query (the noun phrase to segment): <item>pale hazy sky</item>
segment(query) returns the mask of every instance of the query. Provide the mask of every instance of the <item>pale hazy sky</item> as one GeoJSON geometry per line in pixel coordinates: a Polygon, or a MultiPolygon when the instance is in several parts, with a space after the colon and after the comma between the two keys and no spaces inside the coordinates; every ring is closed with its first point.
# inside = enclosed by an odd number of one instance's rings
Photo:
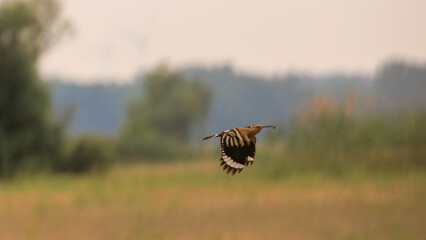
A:
{"type": "Polygon", "coordinates": [[[141,69],[148,70],[160,62],[165,61],[176,67],[194,64],[213,65],[224,63],[232,63],[237,69],[262,74],[283,73],[287,71],[307,71],[317,73],[325,73],[333,71],[362,72],[373,72],[377,65],[390,57],[402,57],[412,60],[422,61],[426,59],[426,0],[420,0],[223,0],[62,0],[64,14],[74,24],[75,36],[67,38],[43,57],[41,63],[42,74],[46,76],[57,75],[76,79],[80,82],[89,82],[104,78],[119,81],[128,81],[141,69]]]}

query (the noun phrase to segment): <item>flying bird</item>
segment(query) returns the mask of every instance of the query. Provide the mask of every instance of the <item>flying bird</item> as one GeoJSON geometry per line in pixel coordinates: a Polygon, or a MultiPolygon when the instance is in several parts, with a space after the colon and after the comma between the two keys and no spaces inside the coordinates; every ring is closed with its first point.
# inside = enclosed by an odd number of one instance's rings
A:
{"type": "Polygon", "coordinates": [[[264,126],[256,124],[251,126],[235,128],[221,132],[221,133],[210,136],[203,138],[205,140],[220,137],[221,149],[221,153],[220,166],[223,166],[223,170],[226,170],[228,175],[231,172],[233,176],[236,172],[240,173],[249,163],[253,164],[255,153],[256,136],[263,128],[267,128],[271,127],[275,130],[276,126],[264,126]]]}

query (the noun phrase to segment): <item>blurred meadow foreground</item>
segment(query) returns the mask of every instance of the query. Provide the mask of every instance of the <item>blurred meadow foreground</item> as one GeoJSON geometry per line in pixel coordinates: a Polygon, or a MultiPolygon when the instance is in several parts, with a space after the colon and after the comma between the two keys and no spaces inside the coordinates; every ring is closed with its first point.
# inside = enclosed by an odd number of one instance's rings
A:
{"type": "Polygon", "coordinates": [[[38,59],[72,28],[70,23],[61,17],[59,3],[53,0],[0,1],[0,239],[230,239],[426,239],[426,64],[393,60],[383,63],[372,76],[339,74],[320,76],[305,74],[287,74],[269,78],[235,72],[229,64],[210,68],[195,66],[177,69],[162,64],[145,74],[138,75],[133,83],[125,85],[76,85],[57,79],[42,80],[37,67],[38,59]],[[202,143],[201,138],[227,129],[255,124],[276,124],[278,129],[260,132],[254,164],[235,176],[226,175],[219,165],[220,151],[218,139],[202,143]]]}

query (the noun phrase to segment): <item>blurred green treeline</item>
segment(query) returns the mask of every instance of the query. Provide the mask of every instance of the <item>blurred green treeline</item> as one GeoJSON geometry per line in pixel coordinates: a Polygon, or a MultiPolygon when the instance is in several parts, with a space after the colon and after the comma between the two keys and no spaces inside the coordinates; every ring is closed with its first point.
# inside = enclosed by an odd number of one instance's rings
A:
{"type": "Polygon", "coordinates": [[[165,65],[161,65],[145,78],[143,92],[139,97],[129,102],[127,109],[124,123],[119,138],[119,148],[121,155],[128,158],[132,157],[153,158],[170,158],[177,155],[188,154],[188,147],[190,128],[197,120],[202,120],[204,116],[208,113],[211,95],[209,90],[205,87],[196,79],[187,79],[182,74],[172,71],[165,65]]]}
{"type": "MultiPolygon", "coordinates": [[[[284,82],[273,81],[266,83],[246,76],[236,75],[230,70],[204,72],[199,69],[175,71],[162,64],[141,79],[142,84],[138,90],[133,90],[134,96],[126,105],[123,121],[118,134],[81,134],[69,136],[66,129],[72,120],[73,108],[66,108],[59,117],[53,118],[51,111],[51,102],[48,86],[41,80],[36,67],[38,58],[69,30],[69,23],[60,17],[60,5],[55,0],[33,0],[29,1],[5,1],[0,7],[0,177],[10,177],[21,171],[83,172],[104,170],[118,158],[142,161],[155,161],[159,159],[202,158],[195,153],[203,152],[203,158],[219,158],[218,142],[204,143],[191,141],[194,129],[207,135],[215,133],[207,131],[204,125],[208,116],[220,116],[229,128],[258,123],[279,125],[279,129],[259,134],[267,138],[260,142],[258,157],[268,176],[280,176],[291,172],[324,170],[328,174],[342,174],[348,169],[376,171],[401,171],[409,169],[424,169],[426,160],[426,67],[395,62],[384,65],[377,73],[374,82],[355,77],[360,83],[354,87],[340,78],[332,79],[331,89],[338,88],[338,97],[316,85],[315,81],[305,81],[292,76],[284,82]],[[315,90],[304,87],[314,85],[315,90]],[[227,81],[229,76],[234,77],[233,81],[227,81]],[[270,114],[272,108],[275,114],[270,114]]],[[[115,101],[105,102],[106,108],[119,104],[115,101]]],[[[214,126],[224,126],[223,122],[214,126]]]]}
{"type": "Polygon", "coordinates": [[[51,118],[49,94],[45,84],[40,80],[36,67],[40,54],[46,50],[59,38],[66,26],[65,22],[59,18],[59,7],[56,2],[39,0],[30,2],[18,1],[5,1],[0,8],[0,101],[0,176],[5,177],[10,176],[20,168],[43,168],[54,165],[61,153],[62,141],[62,127],[51,118]]]}
{"type": "Polygon", "coordinates": [[[143,94],[129,103],[125,121],[120,135],[117,140],[107,136],[92,134],[75,137],[66,137],[66,128],[73,115],[73,107],[68,107],[56,120],[51,113],[49,88],[40,78],[37,69],[37,62],[43,52],[50,48],[65,33],[69,32],[70,24],[60,16],[60,4],[54,0],[35,0],[27,1],[17,0],[4,2],[0,6],[0,79],[1,83],[0,94],[0,177],[10,177],[21,171],[46,171],[78,173],[103,170],[114,161],[117,148],[124,157],[170,157],[189,153],[188,146],[190,126],[196,121],[202,119],[209,110],[210,92],[195,79],[189,79],[177,72],[168,69],[165,65],[161,65],[150,74],[145,81],[143,94]]]}
{"type": "Polygon", "coordinates": [[[325,96],[319,96],[311,100],[300,110],[291,127],[287,128],[287,132],[280,131],[270,134],[262,149],[261,156],[264,168],[269,173],[265,176],[278,177],[305,172],[323,173],[329,176],[339,176],[358,172],[362,174],[368,173],[373,174],[406,173],[412,171],[426,170],[426,112],[422,111],[409,109],[403,112],[370,113],[366,115],[356,114],[356,106],[360,105],[355,95],[348,95],[347,99],[342,103],[332,98],[325,96]]]}
{"type": "Polygon", "coordinates": [[[66,33],[70,31],[70,24],[60,16],[61,10],[59,3],[54,0],[32,0],[30,1],[6,1],[1,3],[0,8],[0,158],[0,178],[11,177],[21,171],[64,171],[81,172],[101,168],[101,165],[107,165],[112,156],[105,141],[94,137],[70,140],[65,138],[66,118],[61,121],[53,118],[51,112],[49,87],[40,78],[37,68],[37,64],[41,55],[50,48],[66,33]]]}

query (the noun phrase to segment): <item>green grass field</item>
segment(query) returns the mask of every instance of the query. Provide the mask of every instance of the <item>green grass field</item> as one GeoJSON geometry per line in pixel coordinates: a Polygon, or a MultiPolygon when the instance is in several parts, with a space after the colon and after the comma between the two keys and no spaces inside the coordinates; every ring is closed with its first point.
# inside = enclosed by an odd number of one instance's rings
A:
{"type": "Polygon", "coordinates": [[[117,167],[102,175],[89,175],[79,177],[66,175],[44,175],[19,177],[0,184],[0,239],[12,240],[19,239],[280,239],[426,239],[426,172],[422,170],[393,174],[369,174],[353,172],[338,176],[331,176],[323,172],[310,172],[269,177],[262,167],[262,157],[239,175],[231,177],[221,170],[218,159],[209,159],[187,162],[129,165],[117,167]]]}

